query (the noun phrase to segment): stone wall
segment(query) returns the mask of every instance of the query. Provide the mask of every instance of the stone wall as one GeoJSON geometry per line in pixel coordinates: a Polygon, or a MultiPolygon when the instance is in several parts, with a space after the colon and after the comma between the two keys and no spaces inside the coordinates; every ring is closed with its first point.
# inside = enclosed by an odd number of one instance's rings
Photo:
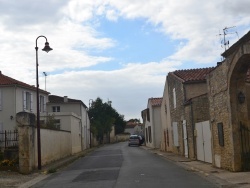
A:
{"type": "MultiPolygon", "coordinates": [[[[182,130],[182,120],[184,120],[185,119],[184,114],[184,110],[183,106],[184,100],[184,91],[183,86],[181,81],[179,80],[174,76],[170,74],[168,76],[169,93],[169,97],[170,101],[169,102],[171,118],[171,125],[173,122],[177,122],[178,129],[179,147],[173,146],[172,151],[177,154],[184,155],[183,135],[182,130]],[[175,87],[176,99],[176,108],[174,108],[173,95],[173,90],[175,87]]],[[[173,133],[172,131],[171,136],[173,139],[173,133]]]]}

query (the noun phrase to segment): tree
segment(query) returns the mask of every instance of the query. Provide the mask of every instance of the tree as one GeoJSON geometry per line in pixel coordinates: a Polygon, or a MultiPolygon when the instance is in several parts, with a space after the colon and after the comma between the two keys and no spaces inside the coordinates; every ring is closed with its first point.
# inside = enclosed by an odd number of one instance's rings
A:
{"type": "Polygon", "coordinates": [[[121,116],[114,108],[113,109],[110,102],[107,103],[103,103],[102,99],[98,97],[95,101],[92,102],[92,104],[89,109],[88,112],[90,119],[91,127],[91,131],[101,142],[103,139],[104,134],[108,134],[112,131],[112,126],[115,125],[115,130],[117,134],[123,132],[125,127],[126,123],[123,118],[122,114],[121,116]]]}

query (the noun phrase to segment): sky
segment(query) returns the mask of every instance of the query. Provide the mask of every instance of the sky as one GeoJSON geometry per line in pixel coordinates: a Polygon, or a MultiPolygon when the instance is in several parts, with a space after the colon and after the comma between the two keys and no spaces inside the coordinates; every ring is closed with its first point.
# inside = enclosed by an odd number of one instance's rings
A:
{"type": "Polygon", "coordinates": [[[91,101],[99,97],[105,102],[112,101],[112,107],[127,120],[134,118],[141,119],[141,111],[147,108],[148,99],[152,97],[162,97],[167,73],[177,70],[212,67],[222,60],[221,55],[224,51],[223,40],[223,29],[227,28],[225,32],[225,37],[230,46],[250,30],[250,0],[212,0],[208,1],[196,0],[187,0],[183,1],[173,0],[47,0],[0,0],[0,69],[3,74],[31,85],[36,85],[36,58],[35,53],[36,39],[41,35],[45,36],[53,50],[48,53],[41,50],[44,46],[45,38],[41,37],[37,39],[39,68],[39,81],[41,89],[45,89],[52,94],[81,100],[88,106],[91,101]],[[42,72],[46,72],[46,78],[42,72]]]}

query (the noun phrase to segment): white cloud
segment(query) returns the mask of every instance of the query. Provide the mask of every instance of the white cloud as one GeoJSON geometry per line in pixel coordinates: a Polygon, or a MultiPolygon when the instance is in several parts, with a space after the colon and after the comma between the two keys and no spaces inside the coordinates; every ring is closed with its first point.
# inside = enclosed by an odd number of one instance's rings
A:
{"type": "MultiPolygon", "coordinates": [[[[0,0],[0,57],[1,71],[5,74],[30,84],[35,84],[35,39],[40,35],[45,35],[54,51],[47,54],[41,51],[44,45],[45,39],[39,39],[38,43],[39,49],[39,70],[51,73],[48,77],[47,89],[53,94],[67,95],[71,98],[78,98],[88,104],[88,99],[94,99],[99,96],[104,100],[111,99],[115,107],[128,118],[139,118],[141,110],[145,109],[148,97],[161,97],[166,74],[176,69],[187,62],[216,64],[220,54],[223,50],[220,46],[219,31],[226,27],[236,26],[234,31],[238,31],[240,37],[248,31],[250,22],[249,0],[230,1],[226,0],[218,1],[214,0],[203,2],[196,0],[177,1],[173,0],[124,0],[120,1],[114,0],[94,0],[90,1],[76,0],[43,0],[34,1],[28,0],[18,1],[0,0]],[[159,62],[137,63],[133,62],[125,63],[121,69],[112,71],[84,71],[76,70],[107,62],[113,59],[112,55],[106,55],[98,56],[93,53],[115,48],[119,42],[106,36],[98,30],[102,18],[117,22],[120,18],[133,20],[142,18],[154,29],[163,33],[176,42],[175,53],[159,62]]],[[[230,44],[237,40],[237,36],[233,34],[230,38],[230,44]]],[[[41,88],[44,87],[41,74],[41,88]]]]}

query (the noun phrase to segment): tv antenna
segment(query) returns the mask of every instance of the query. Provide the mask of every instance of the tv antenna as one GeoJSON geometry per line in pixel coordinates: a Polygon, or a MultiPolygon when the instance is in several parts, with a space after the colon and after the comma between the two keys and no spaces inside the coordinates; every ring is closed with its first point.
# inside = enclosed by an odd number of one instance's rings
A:
{"type": "Polygon", "coordinates": [[[231,34],[236,34],[239,40],[239,37],[237,31],[233,32],[229,32],[229,30],[237,26],[232,26],[230,27],[225,27],[223,30],[223,34],[221,34],[219,33],[220,36],[223,35],[223,39],[221,40],[222,48],[224,45],[225,52],[229,47],[229,40],[226,39],[226,35],[231,34]]]}

